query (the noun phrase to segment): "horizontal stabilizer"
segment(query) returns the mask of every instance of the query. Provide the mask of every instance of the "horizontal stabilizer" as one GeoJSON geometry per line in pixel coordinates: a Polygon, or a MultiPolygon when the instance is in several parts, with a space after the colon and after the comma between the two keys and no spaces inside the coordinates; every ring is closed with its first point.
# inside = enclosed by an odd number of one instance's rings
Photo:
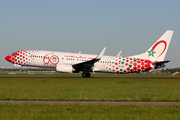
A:
{"type": "Polygon", "coordinates": [[[154,64],[159,64],[171,62],[168,60],[166,61],[162,61],[152,63],[154,64]]]}
{"type": "Polygon", "coordinates": [[[153,64],[156,69],[161,68],[166,66],[166,63],[171,62],[168,60],[166,61],[161,61],[152,63],[152,66],[153,64]]]}

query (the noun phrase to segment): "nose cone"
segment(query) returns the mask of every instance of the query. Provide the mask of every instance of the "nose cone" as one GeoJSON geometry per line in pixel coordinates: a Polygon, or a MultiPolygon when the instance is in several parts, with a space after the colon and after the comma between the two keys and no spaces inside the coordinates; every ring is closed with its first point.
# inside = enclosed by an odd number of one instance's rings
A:
{"type": "Polygon", "coordinates": [[[11,56],[9,55],[5,57],[6,60],[10,62],[11,56]]]}

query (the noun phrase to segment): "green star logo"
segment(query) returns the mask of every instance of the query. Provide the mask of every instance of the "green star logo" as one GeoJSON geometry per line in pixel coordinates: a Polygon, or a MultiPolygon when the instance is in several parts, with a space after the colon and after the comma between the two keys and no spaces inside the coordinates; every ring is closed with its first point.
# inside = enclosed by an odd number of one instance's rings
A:
{"type": "Polygon", "coordinates": [[[151,49],[151,51],[148,51],[149,55],[147,56],[153,56],[153,58],[155,53],[157,53],[151,49]]]}

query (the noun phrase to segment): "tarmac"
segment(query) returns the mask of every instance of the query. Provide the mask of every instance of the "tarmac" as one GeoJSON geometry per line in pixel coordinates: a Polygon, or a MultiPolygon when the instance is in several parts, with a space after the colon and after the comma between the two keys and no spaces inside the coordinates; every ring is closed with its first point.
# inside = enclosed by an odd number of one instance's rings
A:
{"type": "MultiPolygon", "coordinates": [[[[131,79],[180,79],[180,77],[89,77],[89,79],[98,78],[116,78],[131,79]]],[[[58,77],[54,76],[56,77],[52,76],[50,77],[44,76],[39,76],[41,77],[37,76],[38,77],[34,76],[0,76],[0,78],[84,78],[84,77],[58,77]]],[[[88,77],[85,77],[85,79],[86,78],[88,77]]]]}

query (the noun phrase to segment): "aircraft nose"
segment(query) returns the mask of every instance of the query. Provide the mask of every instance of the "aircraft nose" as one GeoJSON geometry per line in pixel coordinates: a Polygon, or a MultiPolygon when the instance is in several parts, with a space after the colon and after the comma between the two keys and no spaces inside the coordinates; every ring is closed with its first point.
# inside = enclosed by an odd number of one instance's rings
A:
{"type": "Polygon", "coordinates": [[[11,56],[9,55],[4,58],[8,61],[10,61],[11,56]]]}

